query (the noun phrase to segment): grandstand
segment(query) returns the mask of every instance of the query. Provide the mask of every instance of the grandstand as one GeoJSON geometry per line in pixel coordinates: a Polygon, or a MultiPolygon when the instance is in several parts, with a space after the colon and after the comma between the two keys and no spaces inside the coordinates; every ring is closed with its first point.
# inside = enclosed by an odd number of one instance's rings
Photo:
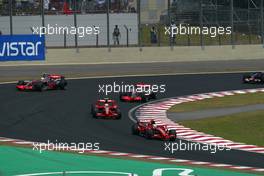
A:
{"type": "Polygon", "coordinates": [[[163,12],[167,10],[168,2],[167,0],[141,0],[141,20],[143,24],[158,23],[161,15],[163,12]]]}
{"type": "MultiPolygon", "coordinates": [[[[172,0],[170,11],[170,18],[173,23],[180,24],[201,25],[200,16],[202,12],[202,22],[204,26],[226,26],[231,25],[231,19],[234,24],[234,30],[237,32],[252,34],[260,34],[261,20],[261,0],[233,0],[233,12],[231,11],[231,0],[201,0],[203,1],[195,0],[172,0]],[[233,20],[231,17],[233,13],[233,20]]],[[[160,22],[163,24],[168,24],[169,20],[168,9],[160,15],[160,22]]]]}
{"type": "MultiPolygon", "coordinates": [[[[41,0],[0,0],[0,14],[1,16],[5,16],[9,15],[8,8],[10,2],[12,1],[13,11],[13,15],[39,15],[41,7],[40,9],[41,0]]],[[[76,0],[77,9],[78,13],[86,14],[87,13],[106,13],[106,0],[76,0]]],[[[43,0],[44,4],[45,14],[63,14],[65,6],[66,6],[70,9],[68,10],[73,10],[74,0],[43,0]]],[[[130,6],[132,5],[130,4],[134,2],[134,0],[114,0],[116,1],[111,1],[110,5],[110,9],[112,13],[117,13],[136,12],[134,7],[130,6]]]]}
{"type": "MultiPolygon", "coordinates": [[[[170,11],[171,15],[171,19],[177,23],[181,23],[196,24],[199,20],[200,10],[200,1],[196,0],[172,0],[170,11]]],[[[230,22],[230,13],[231,15],[230,6],[230,0],[202,0],[203,19],[205,24],[224,24],[230,22]]],[[[249,23],[254,22],[260,20],[260,4],[261,0],[233,0],[234,14],[234,22],[245,22],[249,23]]],[[[165,12],[161,18],[161,22],[165,23],[167,19],[168,11],[165,12]]]]}

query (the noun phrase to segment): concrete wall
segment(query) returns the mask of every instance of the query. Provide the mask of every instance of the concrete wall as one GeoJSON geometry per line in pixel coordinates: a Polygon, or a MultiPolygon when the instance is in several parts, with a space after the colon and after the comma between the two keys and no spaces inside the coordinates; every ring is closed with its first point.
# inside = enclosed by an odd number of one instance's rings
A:
{"type": "Polygon", "coordinates": [[[92,48],[85,49],[81,49],[79,53],[75,53],[75,49],[61,50],[48,50],[47,57],[47,61],[52,62],[60,62],[66,59],[68,63],[69,62],[107,63],[116,62],[135,62],[139,63],[144,62],[167,62],[190,61],[197,61],[220,60],[230,60],[253,59],[264,59],[264,49],[259,45],[239,45],[233,50],[231,46],[212,46],[208,47],[207,46],[205,50],[201,50],[201,47],[175,47],[173,51],[171,51],[170,47],[145,47],[141,53],[138,48],[112,48],[112,50],[109,54],[107,48],[100,48],[96,49],[92,48]]]}
{"type": "Polygon", "coordinates": [[[261,45],[239,45],[233,50],[231,46],[214,46],[206,47],[204,51],[199,47],[178,47],[171,51],[169,47],[145,47],[141,53],[138,48],[113,48],[109,53],[107,48],[81,48],[78,54],[75,49],[48,49],[46,57],[47,55],[46,61],[42,62],[4,62],[0,63],[0,65],[25,64],[89,64],[112,63],[141,63],[158,62],[162,62],[199,61],[213,61],[218,60],[222,61],[231,60],[264,59],[264,50],[261,45]]]}
{"type": "MultiPolygon", "coordinates": [[[[129,34],[130,44],[138,44],[137,32],[138,34],[137,19],[137,14],[130,14],[124,13],[126,14],[110,14],[110,40],[112,44],[113,42],[112,37],[112,33],[115,25],[119,25],[120,30],[121,34],[121,39],[120,44],[126,44],[126,31],[123,25],[127,25],[131,30],[129,34]]],[[[86,27],[87,26],[100,26],[99,45],[107,45],[107,27],[106,14],[87,14],[85,15],[77,15],[78,26],[86,27]]],[[[33,26],[41,26],[41,16],[13,16],[13,30],[14,34],[30,34],[31,32],[30,28],[33,26]]],[[[45,18],[45,23],[54,26],[57,24],[57,26],[74,26],[74,19],[73,15],[67,15],[69,16],[63,15],[46,15],[45,18]]],[[[64,46],[64,35],[51,35],[46,37],[47,41],[47,46],[64,46]]],[[[0,29],[3,34],[9,34],[9,17],[4,16],[0,18],[0,29]]],[[[96,45],[96,36],[92,35],[88,36],[82,38],[78,38],[80,45],[96,45]]],[[[67,35],[67,46],[74,46],[74,41],[75,35],[67,35]]]]}

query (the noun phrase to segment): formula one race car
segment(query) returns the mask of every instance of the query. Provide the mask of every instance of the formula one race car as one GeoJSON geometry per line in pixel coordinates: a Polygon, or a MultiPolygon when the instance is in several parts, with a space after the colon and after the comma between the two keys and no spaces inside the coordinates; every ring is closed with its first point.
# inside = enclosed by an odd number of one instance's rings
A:
{"type": "Polygon", "coordinates": [[[165,125],[159,125],[153,120],[149,121],[139,121],[135,124],[132,127],[132,134],[142,136],[148,139],[157,139],[174,141],[177,137],[176,130],[174,129],[170,129],[165,125]]]}
{"type": "Polygon", "coordinates": [[[255,84],[260,83],[264,83],[264,73],[260,72],[257,72],[253,73],[247,74],[243,76],[243,83],[250,83],[255,84]]]}
{"type": "Polygon", "coordinates": [[[103,99],[96,101],[95,105],[91,105],[91,114],[92,114],[94,118],[100,118],[117,119],[121,119],[121,112],[115,100],[103,99]]]}
{"type": "Polygon", "coordinates": [[[154,93],[151,89],[151,85],[146,85],[148,84],[139,83],[141,84],[137,84],[134,86],[134,90],[129,92],[120,93],[120,100],[126,102],[146,102],[152,99],[156,99],[156,93],[154,93]]]}
{"type": "Polygon", "coordinates": [[[41,80],[25,81],[21,81],[21,80],[17,82],[16,88],[21,91],[27,91],[25,90],[34,91],[53,90],[60,89],[64,90],[67,85],[67,82],[64,76],[58,75],[43,74],[41,78],[41,80]]]}

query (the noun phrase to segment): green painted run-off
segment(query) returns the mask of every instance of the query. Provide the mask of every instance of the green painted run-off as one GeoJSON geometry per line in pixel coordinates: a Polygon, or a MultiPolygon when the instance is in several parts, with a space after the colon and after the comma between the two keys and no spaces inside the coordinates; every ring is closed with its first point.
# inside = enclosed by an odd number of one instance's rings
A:
{"type": "MultiPolygon", "coordinates": [[[[165,168],[180,168],[185,169],[185,173],[189,172],[189,176],[252,176],[255,174],[239,173],[234,171],[230,171],[217,169],[211,169],[187,166],[183,166],[171,164],[152,163],[150,162],[120,159],[96,156],[75,154],[71,153],[54,152],[48,151],[40,153],[29,148],[24,148],[5,146],[0,146],[0,176],[4,176],[24,174],[43,173],[47,173],[67,171],[73,171],[77,173],[80,171],[97,171],[120,172],[124,174],[129,173],[137,174],[139,176],[152,176],[154,170],[156,175],[161,171],[156,169],[165,168]],[[191,172],[189,171],[194,170],[191,172]]],[[[83,176],[83,175],[100,176],[108,175],[109,176],[116,176],[123,175],[118,173],[106,174],[87,173],[71,174],[66,172],[65,176],[66,175],[83,176]]],[[[163,171],[161,176],[176,176],[183,172],[184,170],[180,171],[163,171]]],[[[56,173],[58,174],[52,174],[57,176],[64,174],[56,173]]]]}

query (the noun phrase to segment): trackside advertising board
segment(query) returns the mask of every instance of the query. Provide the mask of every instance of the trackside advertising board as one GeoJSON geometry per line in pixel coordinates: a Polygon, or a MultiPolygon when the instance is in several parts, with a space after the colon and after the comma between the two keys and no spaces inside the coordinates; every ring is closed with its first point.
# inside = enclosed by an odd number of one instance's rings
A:
{"type": "Polygon", "coordinates": [[[0,35],[0,61],[28,61],[41,60],[45,60],[45,38],[44,36],[34,35],[0,35]]]}

